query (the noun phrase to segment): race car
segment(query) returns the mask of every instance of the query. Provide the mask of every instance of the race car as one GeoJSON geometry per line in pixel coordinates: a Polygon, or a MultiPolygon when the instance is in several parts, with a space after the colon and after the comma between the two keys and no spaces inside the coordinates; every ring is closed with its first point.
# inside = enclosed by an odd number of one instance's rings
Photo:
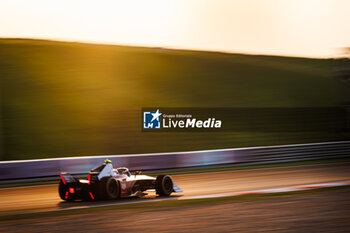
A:
{"type": "Polygon", "coordinates": [[[143,192],[147,190],[155,190],[159,196],[169,196],[173,192],[182,192],[182,190],[175,184],[170,176],[166,175],[158,175],[156,178],[151,176],[143,175],[139,171],[132,175],[127,167],[121,167],[114,169],[111,161],[107,159],[103,164],[91,170],[88,174],[88,179],[77,179],[67,172],[60,173],[60,181],[58,190],[60,198],[65,201],[86,200],[113,200],[125,197],[139,197],[145,195],[143,192]]]}

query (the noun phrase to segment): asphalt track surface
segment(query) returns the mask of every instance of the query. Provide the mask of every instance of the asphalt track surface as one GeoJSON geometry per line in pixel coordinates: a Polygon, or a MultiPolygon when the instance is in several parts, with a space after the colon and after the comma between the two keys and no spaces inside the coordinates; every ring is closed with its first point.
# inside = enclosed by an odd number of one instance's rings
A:
{"type": "MultiPolygon", "coordinates": [[[[350,163],[334,164],[310,165],[294,167],[288,167],[233,171],[181,175],[173,176],[174,181],[184,192],[180,194],[174,194],[171,196],[183,196],[188,197],[202,195],[226,193],[227,192],[235,192],[291,186],[342,181],[350,179],[350,163]]],[[[4,215],[33,212],[78,208],[84,206],[94,206],[100,204],[111,204],[115,202],[137,202],[139,198],[125,199],[116,201],[100,202],[80,202],[68,203],[61,200],[58,195],[58,185],[47,185],[43,186],[38,186],[0,189],[0,215],[4,215]]],[[[148,195],[142,198],[144,200],[150,200],[156,198],[154,192],[148,192],[148,195]]]]}

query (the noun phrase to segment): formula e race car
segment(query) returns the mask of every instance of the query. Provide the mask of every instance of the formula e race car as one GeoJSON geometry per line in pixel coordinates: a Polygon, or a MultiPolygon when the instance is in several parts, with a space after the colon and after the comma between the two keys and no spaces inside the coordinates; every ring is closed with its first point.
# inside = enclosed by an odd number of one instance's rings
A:
{"type": "Polygon", "coordinates": [[[159,175],[155,178],[147,175],[141,175],[141,172],[137,172],[133,175],[129,172],[128,168],[122,167],[114,169],[111,161],[107,159],[103,164],[91,170],[87,180],[74,178],[70,173],[60,173],[59,195],[61,199],[66,201],[83,200],[112,200],[124,197],[135,197],[144,195],[143,191],[150,190],[155,190],[159,196],[168,196],[173,192],[182,192],[182,190],[173,182],[171,177],[167,175],[159,175]]]}

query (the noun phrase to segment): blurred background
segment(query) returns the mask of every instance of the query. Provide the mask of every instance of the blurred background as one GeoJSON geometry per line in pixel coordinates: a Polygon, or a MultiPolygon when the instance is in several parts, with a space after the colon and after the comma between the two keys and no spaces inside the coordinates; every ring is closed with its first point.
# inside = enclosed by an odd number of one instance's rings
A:
{"type": "MultiPolygon", "coordinates": [[[[350,0],[86,0],[0,0],[0,232],[104,232],[108,230],[133,232],[257,232],[350,232],[350,159],[350,27],[350,0]],[[73,202],[61,200],[57,191],[60,172],[68,172],[79,178],[86,178],[88,171],[102,163],[108,157],[115,167],[124,165],[132,172],[141,170],[148,175],[168,174],[184,193],[174,193],[166,201],[152,190],[142,193],[132,193],[142,198],[126,198],[99,202],[78,200],[73,202]],[[223,112],[223,123],[232,121],[228,131],[142,132],[141,108],[158,109],[219,109],[223,112]],[[171,152],[160,155],[133,156],[128,154],[152,153],[171,152]]],[[[65,199],[79,191],[79,186],[69,187],[65,199]]],[[[105,189],[102,180],[99,189],[105,189]]]]}
{"type": "Polygon", "coordinates": [[[0,75],[1,79],[0,118],[0,160],[10,160],[89,155],[122,154],[232,148],[238,147],[346,140],[349,135],[343,132],[233,132],[207,133],[142,133],[140,112],[142,107],[330,107],[348,106],[349,102],[349,49],[344,48],[350,40],[350,33],[344,26],[350,23],[348,15],[350,7],[349,1],[275,1],[271,0],[257,1],[106,1],[102,4],[96,1],[0,1],[0,75]]]}

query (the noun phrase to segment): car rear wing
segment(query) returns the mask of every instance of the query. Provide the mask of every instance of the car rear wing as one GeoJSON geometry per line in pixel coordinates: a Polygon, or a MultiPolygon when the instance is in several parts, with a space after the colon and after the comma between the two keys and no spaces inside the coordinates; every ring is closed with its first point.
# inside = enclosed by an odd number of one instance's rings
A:
{"type": "Polygon", "coordinates": [[[60,173],[60,177],[63,183],[65,184],[79,182],[79,181],[70,174],[66,172],[62,172],[64,173],[60,173]]]}

